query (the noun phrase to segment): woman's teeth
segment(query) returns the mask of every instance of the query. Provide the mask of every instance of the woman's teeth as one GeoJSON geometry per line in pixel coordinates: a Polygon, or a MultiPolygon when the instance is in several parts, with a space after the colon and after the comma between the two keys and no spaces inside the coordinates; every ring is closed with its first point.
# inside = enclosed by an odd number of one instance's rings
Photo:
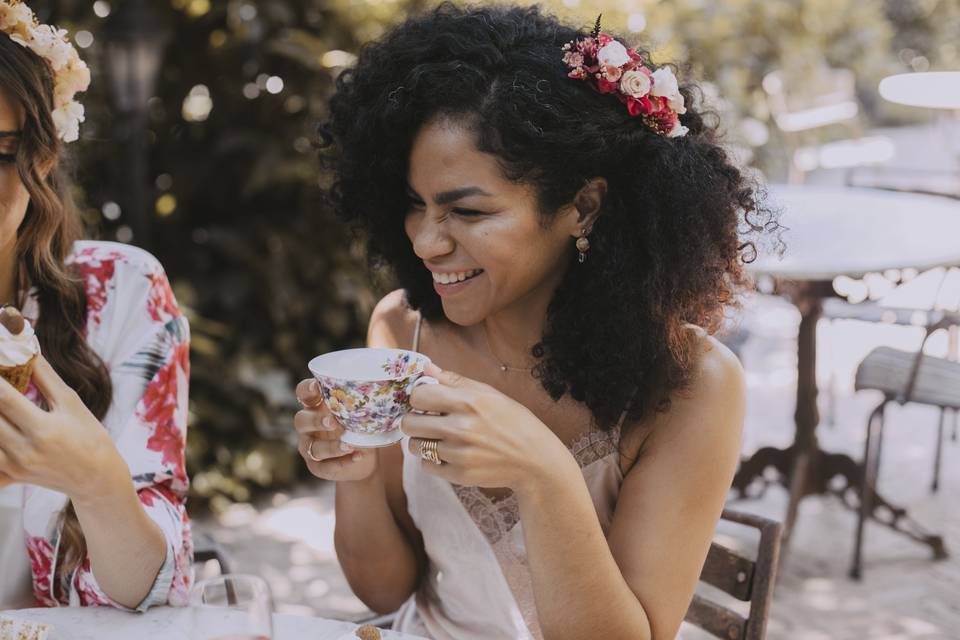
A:
{"type": "Polygon", "coordinates": [[[442,284],[452,284],[464,281],[482,273],[483,269],[478,269],[461,272],[441,273],[432,272],[432,275],[435,282],[442,284]]]}

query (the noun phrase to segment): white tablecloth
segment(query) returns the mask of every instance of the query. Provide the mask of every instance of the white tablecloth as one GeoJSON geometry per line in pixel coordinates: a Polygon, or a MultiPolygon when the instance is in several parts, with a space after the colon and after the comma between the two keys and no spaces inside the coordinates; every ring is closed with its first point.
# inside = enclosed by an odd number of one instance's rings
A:
{"type": "MultiPolygon", "coordinates": [[[[55,627],[49,640],[194,640],[191,633],[192,618],[190,609],[158,607],[141,614],[125,612],[109,608],[64,608],[30,609],[0,612],[2,616],[49,624],[55,627]]],[[[358,626],[351,623],[311,617],[280,614],[274,614],[274,640],[347,640],[356,636],[352,632],[358,626]]],[[[415,636],[387,631],[382,631],[384,640],[423,640],[415,636]]],[[[226,610],[224,615],[236,615],[226,610]]]]}

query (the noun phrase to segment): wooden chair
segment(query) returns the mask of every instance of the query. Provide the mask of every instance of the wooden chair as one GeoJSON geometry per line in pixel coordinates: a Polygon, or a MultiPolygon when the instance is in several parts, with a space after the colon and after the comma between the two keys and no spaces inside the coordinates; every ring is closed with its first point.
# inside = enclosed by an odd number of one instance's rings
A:
{"type": "MultiPolygon", "coordinates": [[[[737,613],[696,594],[684,619],[688,622],[719,638],[731,640],[762,640],[764,636],[778,563],[782,524],[756,515],[742,513],[727,509],[723,511],[721,519],[760,530],[760,538],[756,560],[752,560],[717,543],[712,544],[701,573],[701,581],[711,585],[741,601],[750,603],[749,617],[744,618],[737,613]]],[[[389,628],[393,622],[395,615],[389,614],[364,621],[382,628],[389,628]]]]}
{"type": "Polygon", "coordinates": [[[764,638],[778,565],[782,524],[763,517],[726,509],[722,515],[722,520],[757,529],[760,533],[757,557],[753,560],[716,542],[712,544],[700,576],[701,581],[713,586],[740,601],[750,603],[749,615],[745,618],[738,613],[698,594],[694,596],[685,618],[687,622],[704,630],[716,637],[731,640],[760,640],[764,638]]]}

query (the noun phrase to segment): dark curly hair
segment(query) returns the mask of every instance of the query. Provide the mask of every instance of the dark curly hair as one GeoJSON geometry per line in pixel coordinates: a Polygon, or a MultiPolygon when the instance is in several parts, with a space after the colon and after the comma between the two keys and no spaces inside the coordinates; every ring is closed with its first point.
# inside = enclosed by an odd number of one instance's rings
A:
{"type": "Polygon", "coordinates": [[[702,95],[693,85],[680,87],[689,108],[680,120],[690,131],[685,137],[669,138],[651,132],[617,100],[568,77],[560,47],[589,33],[569,27],[535,7],[459,7],[445,3],[425,14],[406,20],[380,40],[363,47],[355,66],[340,74],[328,117],[319,127],[321,158],[335,179],[329,193],[338,214],[366,235],[373,264],[391,266],[411,305],[428,319],[442,317],[442,307],[428,271],[414,253],[403,228],[409,202],[405,187],[412,140],[431,119],[450,118],[467,126],[476,137],[478,149],[497,157],[506,178],[533,186],[546,222],[592,177],[603,176],[610,186],[590,239],[589,261],[571,267],[550,304],[545,332],[532,352],[539,362],[534,372],[553,399],[567,394],[588,406],[598,426],[609,430],[627,407],[632,422],[668,406],[671,392],[686,387],[693,373],[692,340],[685,326],[689,322],[715,332],[743,280],[742,263],[756,253],[752,243],[743,241],[745,232],[757,232],[776,224],[773,213],[764,209],[752,180],[732,163],[718,142],[717,128],[693,102],[702,95]]]}

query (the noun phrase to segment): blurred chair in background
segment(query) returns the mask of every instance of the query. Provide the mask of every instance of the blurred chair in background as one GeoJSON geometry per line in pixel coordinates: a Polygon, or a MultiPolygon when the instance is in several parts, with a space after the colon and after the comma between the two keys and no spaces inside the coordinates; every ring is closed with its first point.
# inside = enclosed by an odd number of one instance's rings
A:
{"type": "Polygon", "coordinates": [[[784,135],[789,155],[789,182],[793,184],[802,183],[807,173],[817,169],[847,169],[886,162],[894,156],[894,143],[884,136],[863,136],[863,129],[859,116],[860,110],[855,91],[856,87],[855,76],[851,70],[825,68],[816,74],[804,76],[802,86],[793,86],[784,72],[776,71],[767,74],[762,82],[769,110],[777,127],[784,135]],[[824,141],[826,127],[842,128],[847,135],[843,138],[824,141]]]}
{"type": "Polygon", "coordinates": [[[960,411],[960,362],[927,355],[923,351],[930,336],[940,330],[953,330],[960,325],[960,313],[940,311],[937,320],[929,324],[917,352],[909,352],[882,346],[872,350],[857,368],[855,390],[878,390],[884,394],[883,399],[870,415],[867,423],[863,464],[863,477],[860,486],[860,506],[852,564],[850,572],[851,577],[858,579],[862,576],[862,551],[865,521],[871,516],[931,547],[936,559],[946,558],[947,554],[942,537],[928,533],[906,518],[904,511],[878,502],[876,492],[885,422],[885,408],[891,401],[899,404],[916,403],[939,408],[940,413],[933,465],[931,492],[938,489],[947,411],[960,411]]]}
{"type": "Polygon", "coordinates": [[[222,547],[211,535],[203,533],[194,533],[194,564],[198,565],[206,563],[210,561],[216,561],[219,566],[220,574],[225,575],[232,572],[232,563],[227,553],[222,547]]]}

